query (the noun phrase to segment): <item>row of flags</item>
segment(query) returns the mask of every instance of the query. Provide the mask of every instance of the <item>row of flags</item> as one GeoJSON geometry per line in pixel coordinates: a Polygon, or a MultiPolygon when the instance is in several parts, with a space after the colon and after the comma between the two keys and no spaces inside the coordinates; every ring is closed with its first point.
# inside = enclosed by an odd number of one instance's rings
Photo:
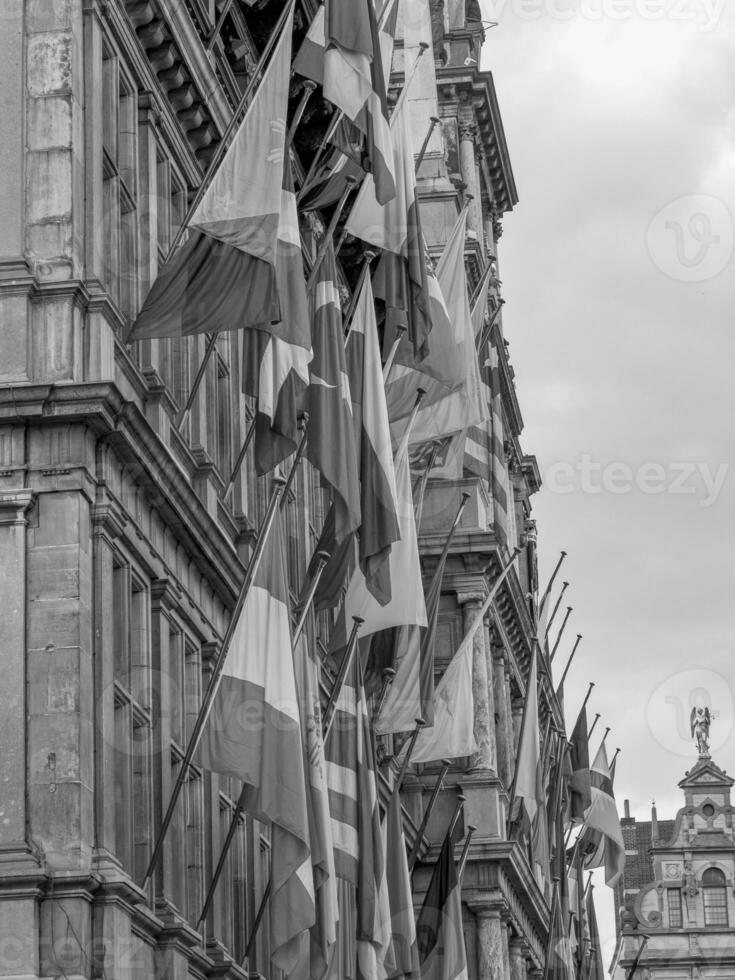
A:
{"type": "MultiPolygon", "coordinates": [[[[499,539],[512,543],[512,506],[504,446],[497,337],[484,349],[487,291],[471,307],[464,263],[467,212],[462,210],[435,269],[423,238],[415,177],[408,100],[404,94],[389,118],[386,93],[392,47],[398,26],[398,0],[325,0],[293,67],[318,83],[339,116],[334,128],[331,175],[309,193],[315,199],[335,194],[328,181],[359,171],[362,182],[345,226],[348,233],[382,250],[377,269],[362,277],[345,343],[337,265],[331,240],[324,242],[307,291],[287,132],[293,5],[252,102],[188,224],[188,239],[162,267],[127,340],[242,330],[243,390],[255,398],[255,472],[265,475],[290,457],[300,445],[331,491],[332,504],[320,541],[331,554],[314,596],[315,608],[335,613],[329,654],[338,662],[349,655],[353,617],[360,618],[360,649],[337,696],[329,734],[323,735],[322,665],[304,633],[294,643],[281,518],[277,515],[232,635],[198,750],[204,767],[244,782],[243,807],[271,831],[270,947],[273,964],[288,977],[349,978],[435,977],[450,980],[467,976],[459,885],[450,837],[445,840],[419,920],[415,924],[398,792],[381,816],[373,735],[363,676],[365,664],[383,657],[397,672],[374,726],[381,734],[405,734],[420,716],[427,724],[412,743],[415,763],[467,756],[475,752],[472,683],[473,638],[513,560],[506,562],[486,602],[434,690],[434,647],[445,555],[424,594],[410,468],[427,446],[439,447],[429,475],[458,476],[472,458],[492,487],[499,539]],[[298,420],[308,410],[308,427],[303,435],[298,420]],[[384,379],[383,361],[394,363],[384,379]]],[[[612,884],[621,869],[611,777],[604,753],[586,770],[582,748],[564,747],[552,766],[539,730],[537,656],[533,656],[516,767],[515,796],[540,874],[564,846],[565,824],[557,819],[562,796],[571,822],[583,821],[577,848],[587,868],[604,863],[612,884]]],[[[559,894],[552,924],[566,926],[559,894]]]]}

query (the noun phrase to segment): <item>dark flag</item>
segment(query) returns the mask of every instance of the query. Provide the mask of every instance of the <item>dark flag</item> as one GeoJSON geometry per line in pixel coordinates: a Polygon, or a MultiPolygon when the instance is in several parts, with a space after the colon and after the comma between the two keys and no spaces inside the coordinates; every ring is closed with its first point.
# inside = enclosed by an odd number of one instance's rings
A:
{"type": "Polygon", "coordinates": [[[462,924],[461,887],[458,880],[451,836],[447,834],[433,872],[423,905],[418,917],[416,928],[422,980],[467,980],[468,976],[465,945],[462,924]]]}

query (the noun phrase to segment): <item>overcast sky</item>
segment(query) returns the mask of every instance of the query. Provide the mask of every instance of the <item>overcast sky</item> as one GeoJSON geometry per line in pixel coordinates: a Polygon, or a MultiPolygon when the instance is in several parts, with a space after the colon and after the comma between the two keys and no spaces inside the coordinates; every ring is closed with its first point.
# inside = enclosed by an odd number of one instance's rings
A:
{"type": "MultiPolygon", "coordinates": [[[[676,784],[697,758],[688,730],[690,706],[700,693],[718,716],[712,724],[713,759],[735,774],[733,698],[735,691],[735,384],[735,257],[735,4],[694,0],[483,0],[484,14],[500,24],[488,30],[482,65],[493,72],[521,203],[505,218],[500,253],[505,328],[525,422],[523,450],[537,455],[545,485],[533,502],[539,529],[541,577],[544,585],[562,548],[569,554],[559,578],[571,581],[566,595],[574,610],[558,655],[564,662],[577,631],[584,635],[565,693],[570,729],[589,681],[596,682],[589,710],[603,714],[591,747],[608,724],[610,754],[620,745],[615,791],[620,811],[627,797],[634,816],[648,820],[653,797],[661,817],[672,817],[684,799],[676,784]]],[[[601,882],[596,891],[608,965],[614,931],[611,892],[601,882]]]]}

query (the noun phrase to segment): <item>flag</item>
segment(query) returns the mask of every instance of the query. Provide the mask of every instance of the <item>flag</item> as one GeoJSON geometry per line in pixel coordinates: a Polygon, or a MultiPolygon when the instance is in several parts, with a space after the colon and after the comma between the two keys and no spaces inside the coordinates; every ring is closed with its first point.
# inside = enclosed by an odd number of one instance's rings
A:
{"type": "Polygon", "coordinates": [[[337,272],[333,246],[331,240],[319,269],[313,304],[313,359],[311,363],[307,404],[309,413],[308,436],[306,455],[335,492],[335,541],[339,543],[360,526],[360,487],[350,387],[345,358],[341,308],[337,284],[337,272]]]}
{"type": "Polygon", "coordinates": [[[585,868],[592,868],[604,865],[606,884],[613,889],[623,872],[625,861],[625,849],[615,800],[604,740],[595,757],[590,770],[591,804],[585,816],[585,838],[589,831],[601,835],[600,843],[594,854],[585,858],[585,868]]]}
{"type": "Polygon", "coordinates": [[[540,760],[538,700],[537,654],[535,648],[528,677],[523,717],[521,725],[521,732],[516,756],[515,789],[515,799],[521,801],[528,823],[532,826],[538,807],[543,804],[543,799],[540,795],[537,776],[540,760]]]}
{"type": "Polygon", "coordinates": [[[388,980],[395,978],[402,980],[420,980],[420,971],[410,872],[408,866],[406,845],[404,837],[400,793],[394,790],[389,801],[384,822],[386,842],[386,861],[388,892],[391,916],[391,927],[395,968],[388,976],[388,980]]]}
{"type": "MultiPolygon", "coordinates": [[[[352,909],[355,923],[354,934],[356,942],[347,949],[348,964],[342,960],[339,974],[333,968],[330,974],[341,978],[374,977],[390,948],[390,913],[382,832],[380,826],[375,763],[366,703],[360,675],[359,659],[355,657],[347,678],[339,694],[333,723],[325,743],[325,751],[336,873],[346,884],[347,908],[352,909]]],[[[339,931],[348,926],[341,921],[339,931]]]]}
{"type": "Polygon", "coordinates": [[[386,70],[383,64],[383,53],[392,48],[395,19],[389,16],[381,31],[378,27],[372,0],[326,0],[313,19],[305,40],[294,62],[294,71],[322,85],[324,97],[338,107],[365,137],[367,164],[373,176],[379,199],[383,204],[396,194],[392,144],[388,115],[386,88],[386,70]]]}
{"type": "MultiPolygon", "coordinates": [[[[405,441],[398,451],[395,463],[395,474],[397,509],[400,537],[392,546],[387,563],[392,594],[388,602],[382,605],[371,592],[361,568],[356,566],[348,584],[344,605],[344,621],[351,624],[353,617],[358,616],[364,621],[360,629],[360,637],[364,638],[377,631],[404,625],[427,626],[426,602],[424,596],[414,514],[407,445],[405,441]]],[[[343,630],[335,629],[330,648],[337,649],[347,641],[343,630]]]]}
{"type": "Polygon", "coordinates": [[[410,441],[415,444],[441,438],[484,423],[490,416],[486,390],[482,382],[475,343],[474,326],[468,298],[464,257],[467,213],[466,207],[460,214],[437,266],[436,277],[429,275],[430,295],[436,285],[441,303],[433,300],[432,311],[443,310],[441,315],[433,314],[429,354],[422,360],[415,362],[409,345],[403,340],[386,387],[386,394],[394,438],[399,438],[407,423],[399,421],[410,414],[410,390],[419,384],[427,391],[411,430],[410,441]]]}
{"type": "Polygon", "coordinates": [[[307,797],[300,721],[291,642],[290,615],[284,544],[280,518],[276,515],[269,539],[233,633],[220,682],[202,736],[200,751],[203,767],[244,782],[246,790],[245,809],[255,819],[271,826],[271,859],[270,942],[273,964],[288,973],[294,966],[302,934],[315,923],[313,880],[310,859],[307,797]]]}
{"type": "Polygon", "coordinates": [[[584,816],[591,804],[590,769],[586,705],[582,705],[570,739],[570,750],[571,776],[569,780],[569,814],[572,824],[580,824],[584,822],[584,816]]]}
{"type": "Polygon", "coordinates": [[[334,148],[322,163],[317,166],[316,171],[300,189],[299,198],[299,206],[302,211],[322,210],[336,204],[341,198],[349,183],[348,178],[354,178],[359,182],[364,176],[364,170],[357,162],[338,148],[334,148]]]}
{"type": "Polygon", "coordinates": [[[429,351],[428,337],[431,330],[429,284],[414,173],[414,159],[410,136],[407,99],[403,98],[396,107],[391,118],[391,132],[393,136],[396,183],[396,196],[382,207],[378,200],[371,174],[362,183],[345,226],[347,232],[381,249],[383,253],[373,279],[375,295],[385,303],[385,341],[390,347],[397,334],[397,327],[406,327],[416,360],[425,357],[429,351]]]}
{"type": "Polygon", "coordinates": [[[260,84],[240,126],[189,223],[189,238],[162,267],[128,336],[126,341],[257,327],[289,344],[309,348],[308,318],[292,317],[285,283],[303,275],[295,200],[284,191],[285,145],[293,17],[291,12],[260,84]]]}
{"type": "Polygon", "coordinates": [[[563,920],[558,885],[555,885],[555,892],[552,904],[552,913],[550,927],[549,944],[547,948],[544,974],[545,980],[575,980],[574,960],[568,930],[563,920]]]}
{"type": "Polygon", "coordinates": [[[451,837],[446,834],[416,925],[421,971],[421,980],[467,980],[468,975],[462,918],[461,887],[458,880],[451,837]]]}
{"type": "Polygon", "coordinates": [[[601,942],[593,896],[593,886],[589,885],[585,899],[585,907],[587,926],[589,933],[588,959],[585,973],[587,980],[607,980],[602,955],[601,942]]]}
{"type": "Polygon", "coordinates": [[[395,629],[392,636],[394,656],[391,665],[396,672],[375,726],[376,732],[383,734],[404,732],[414,729],[416,718],[421,717],[428,726],[434,726],[434,654],[441,589],[448,552],[443,551],[426,596],[427,629],[414,626],[402,626],[395,629]]]}
{"type": "Polygon", "coordinates": [[[316,920],[311,930],[311,977],[316,979],[324,976],[330,956],[330,952],[336,941],[339,915],[339,903],[327,780],[319,680],[322,667],[312,652],[303,633],[294,652],[295,673],[300,707],[302,741],[304,748],[310,845],[315,888],[316,920]]]}

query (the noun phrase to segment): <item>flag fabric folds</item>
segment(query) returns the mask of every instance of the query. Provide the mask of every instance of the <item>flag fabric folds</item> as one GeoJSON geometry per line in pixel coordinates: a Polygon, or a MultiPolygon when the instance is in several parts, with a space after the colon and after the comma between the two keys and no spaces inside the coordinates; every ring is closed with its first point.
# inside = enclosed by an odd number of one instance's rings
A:
{"type": "Polygon", "coordinates": [[[585,974],[586,980],[605,980],[606,976],[603,959],[601,942],[593,896],[593,887],[590,883],[584,900],[586,921],[589,934],[589,944],[586,951],[585,974]]]}
{"type": "Polygon", "coordinates": [[[309,416],[306,456],[335,491],[335,541],[339,543],[361,525],[359,476],[353,419],[351,393],[345,358],[341,308],[337,284],[337,272],[333,246],[330,242],[320,268],[313,300],[313,359],[311,363],[307,403],[309,416]]]}
{"type": "Polygon", "coordinates": [[[582,706],[570,738],[570,753],[571,773],[568,785],[569,794],[568,813],[572,824],[580,824],[584,822],[584,817],[591,804],[590,767],[588,739],[588,727],[586,709],[586,705],[582,706]]]}
{"type": "Polygon", "coordinates": [[[232,636],[219,686],[203,732],[200,750],[202,764],[212,771],[243,781],[246,788],[245,809],[253,818],[271,826],[271,951],[273,963],[286,972],[292,969],[300,950],[302,934],[314,924],[315,908],[309,845],[308,811],[300,717],[293,662],[285,550],[280,519],[277,515],[261,561],[232,636]]]}
{"type": "Polygon", "coordinates": [[[537,661],[537,653],[534,648],[528,679],[521,731],[516,758],[516,769],[514,785],[516,800],[520,801],[528,822],[532,826],[538,808],[545,803],[545,797],[541,799],[538,778],[540,758],[539,733],[537,661]]]}
{"type": "Polygon", "coordinates": [[[403,828],[400,793],[394,790],[389,801],[384,821],[386,843],[385,850],[394,962],[394,969],[388,976],[388,980],[420,980],[420,969],[410,872],[408,866],[406,845],[403,828]]]}
{"type": "MultiPolygon", "coordinates": [[[[388,115],[386,88],[386,68],[383,64],[384,54],[388,56],[387,72],[390,72],[390,54],[393,40],[389,29],[379,30],[372,0],[326,0],[315,16],[304,42],[294,61],[294,71],[322,85],[324,97],[338,107],[365,137],[367,165],[371,171],[379,200],[383,203],[393,198],[396,193],[392,144],[388,115]]],[[[388,18],[391,28],[395,29],[395,19],[388,18]]]]}
{"type": "Polygon", "coordinates": [[[414,174],[414,161],[408,114],[408,100],[404,97],[395,108],[390,122],[393,139],[396,180],[396,196],[382,207],[379,201],[371,174],[363,181],[345,226],[347,232],[383,250],[373,281],[375,296],[385,303],[385,328],[386,344],[391,345],[396,336],[398,327],[406,327],[416,358],[421,359],[429,352],[428,337],[431,329],[430,306],[426,260],[414,174]]]}
{"type": "Polygon", "coordinates": [[[303,273],[295,200],[284,192],[285,146],[293,18],[290,14],[257,91],[231,143],[189,223],[189,237],[161,269],[128,336],[126,341],[258,327],[289,344],[309,348],[308,319],[290,316],[285,284],[303,273]]]}
{"type": "Polygon", "coordinates": [[[558,885],[555,885],[555,892],[552,904],[552,917],[550,927],[549,944],[547,948],[544,976],[547,980],[574,980],[575,976],[574,959],[568,931],[564,923],[558,885]]]}
{"type": "Polygon", "coordinates": [[[461,890],[453,853],[453,841],[447,833],[434,870],[416,926],[422,980],[467,980],[468,974],[462,922],[461,890]]]}
{"type": "Polygon", "coordinates": [[[605,883],[612,888],[616,884],[623,872],[625,863],[625,850],[619,818],[615,801],[606,748],[603,741],[590,768],[591,804],[585,816],[584,834],[586,840],[589,832],[600,834],[600,843],[594,853],[585,859],[585,867],[592,868],[605,865],[605,883]]]}

